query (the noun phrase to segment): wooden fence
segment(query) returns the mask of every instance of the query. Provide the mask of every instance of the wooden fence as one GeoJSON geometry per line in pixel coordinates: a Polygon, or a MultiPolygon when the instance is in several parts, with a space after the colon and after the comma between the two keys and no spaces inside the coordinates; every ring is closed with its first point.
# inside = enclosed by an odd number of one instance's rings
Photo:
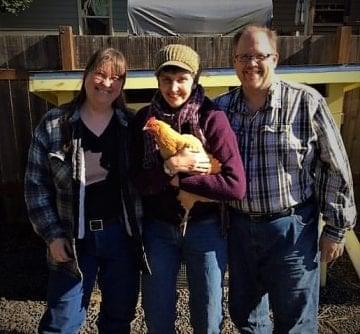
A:
{"type": "MultiPolygon", "coordinates": [[[[64,35],[61,30],[59,36],[0,36],[0,199],[0,220],[13,221],[23,219],[24,210],[22,196],[22,183],[28,148],[33,130],[40,118],[49,108],[48,104],[28,91],[26,76],[26,71],[43,70],[61,70],[70,53],[73,58],[68,61],[69,66],[76,68],[84,68],[88,58],[97,48],[110,46],[122,50],[128,60],[130,69],[153,69],[153,55],[160,47],[169,43],[181,43],[189,45],[198,51],[201,57],[203,68],[226,67],[231,67],[231,37],[146,37],[74,36],[69,40],[65,41],[73,44],[69,46],[73,52],[60,53],[64,36],[68,35],[68,30],[64,35]]],[[[335,35],[315,36],[280,36],[278,45],[281,56],[280,64],[329,64],[343,62],[360,63],[360,35],[353,36],[344,30],[335,35]]],[[[345,115],[343,127],[343,134],[353,170],[356,187],[360,189],[360,137],[357,130],[360,126],[360,88],[347,94],[345,105],[345,115]]]]}

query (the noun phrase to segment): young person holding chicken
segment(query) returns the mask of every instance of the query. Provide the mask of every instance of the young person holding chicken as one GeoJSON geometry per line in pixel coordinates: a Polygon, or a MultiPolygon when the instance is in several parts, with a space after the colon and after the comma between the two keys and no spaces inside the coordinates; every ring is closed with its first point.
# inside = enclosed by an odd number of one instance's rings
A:
{"type": "Polygon", "coordinates": [[[171,44],[161,49],[156,56],[156,76],[159,88],[152,100],[151,104],[137,112],[134,123],[134,138],[135,148],[133,160],[133,178],[143,196],[144,214],[143,231],[144,243],[152,274],[143,276],[143,303],[148,333],[165,334],[175,333],[176,307],[176,282],[181,263],[185,262],[189,286],[191,322],[195,333],[219,333],[222,320],[222,287],[227,258],[227,243],[222,232],[221,205],[218,201],[237,199],[241,199],[245,192],[244,172],[235,137],[226,117],[204,94],[204,90],[198,82],[200,71],[200,56],[192,49],[186,45],[171,44]],[[169,134],[167,129],[161,121],[157,131],[151,124],[156,119],[165,122],[173,129],[182,134],[192,134],[200,140],[206,151],[196,149],[190,142],[183,145],[181,137],[169,134]],[[183,194],[200,199],[189,209],[178,195],[183,194]],[[163,153],[175,146],[175,154],[169,157],[163,153]],[[216,173],[211,174],[211,165],[221,167],[216,173]],[[185,232],[183,224],[186,212],[187,227],[185,232]],[[207,153],[211,154],[215,159],[212,164],[207,153]]]}
{"type": "Polygon", "coordinates": [[[40,322],[38,333],[77,334],[86,318],[86,312],[96,277],[102,294],[98,325],[99,333],[130,333],[130,323],[133,319],[138,296],[140,272],[138,256],[144,259],[137,221],[141,218],[141,203],[128,178],[130,142],[129,115],[122,96],[127,70],[126,60],[121,52],[110,48],[96,52],[90,59],[85,69],[80,92],[69,104],[50,110],[43,118],[35,130],[29,153],[28,163],[25,179],[25,197],[30,219],[36,232],[43,238],[48,247],[49,278],[47,308],[40,322]]]}

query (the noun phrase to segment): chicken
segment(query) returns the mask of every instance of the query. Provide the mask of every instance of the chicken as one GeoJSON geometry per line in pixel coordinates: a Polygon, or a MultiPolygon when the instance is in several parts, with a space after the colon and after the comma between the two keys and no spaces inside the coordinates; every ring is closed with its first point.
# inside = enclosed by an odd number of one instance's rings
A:
{"type": "MultiPolygon", "coordinates": [[[[210,155],[206,153],[201,142],[198,138],[190,134],[180,134],[169,125],[161,120],[157,120],[155,117],[151,117],[146,123],[143,130],[147,131],[153,135],[158,146],[163,159],[166,160],[175,155],[184,148],[188,148],[195,151],[203,152],[207,154],[210,160],[211,166],[209,174],[218,174],[221,170],[221,163],[210,155]]],[[[177,197],[185,211],[185,214],[180,225],[183,235],[185,235],[187,223],[190,211],[196,201],[208,202],[212,200],[205,197],[184,191],[180,189],[179,193],[177,197]]]]}

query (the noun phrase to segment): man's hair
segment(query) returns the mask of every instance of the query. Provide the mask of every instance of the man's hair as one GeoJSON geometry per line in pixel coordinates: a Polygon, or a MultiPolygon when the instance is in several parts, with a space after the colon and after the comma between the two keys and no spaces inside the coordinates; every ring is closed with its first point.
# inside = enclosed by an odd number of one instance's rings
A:
{"type": "Polygon", "coordinates": [[[235,50],[240,39],[242,35],[251,32],[264,32],[267,36],[269,40],[270,44],[275,52],[277,51],[277,34],[275,31],[263,26],[251,25],[246,26],[240,30],[234,35],[233,40],[233,50],[235,50]]]}

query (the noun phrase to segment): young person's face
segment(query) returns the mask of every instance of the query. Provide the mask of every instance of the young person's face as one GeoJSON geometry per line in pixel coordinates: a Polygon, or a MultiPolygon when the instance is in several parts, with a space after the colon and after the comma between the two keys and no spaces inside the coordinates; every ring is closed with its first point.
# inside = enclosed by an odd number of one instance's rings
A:
{"type": "Polygon", "coordinates": [[[101,66],[88,74],[85,80],[86,98],[98,104],[111,104],[120,95],[122,88],[124,79],[123,76],[117,75],[114,71],[113,64],[110,62],[106,62],[101,66]]]}
{"type": "Polygon", "coordinates": [[[184,70],[180,70],[175,72],[169,72],[161,71],[158,77],[158,86],[161,93],[163,97],[170,107],[175,109],[179,108],[186,103],[190,96],[191,95],[194,82],[194,78],[190,72],[184,70]]]}
{"type": "Polygon", "coordinates": [[[237,76],[238,76],[245,91],[258,90],[264,90],[269,88],[273,79],[274,73],[278,59],[278,54],[273,48],[266,33],[261,31],[252,31],[242,35],[235,49],[234,62],[234,66],[237,76]]]}

